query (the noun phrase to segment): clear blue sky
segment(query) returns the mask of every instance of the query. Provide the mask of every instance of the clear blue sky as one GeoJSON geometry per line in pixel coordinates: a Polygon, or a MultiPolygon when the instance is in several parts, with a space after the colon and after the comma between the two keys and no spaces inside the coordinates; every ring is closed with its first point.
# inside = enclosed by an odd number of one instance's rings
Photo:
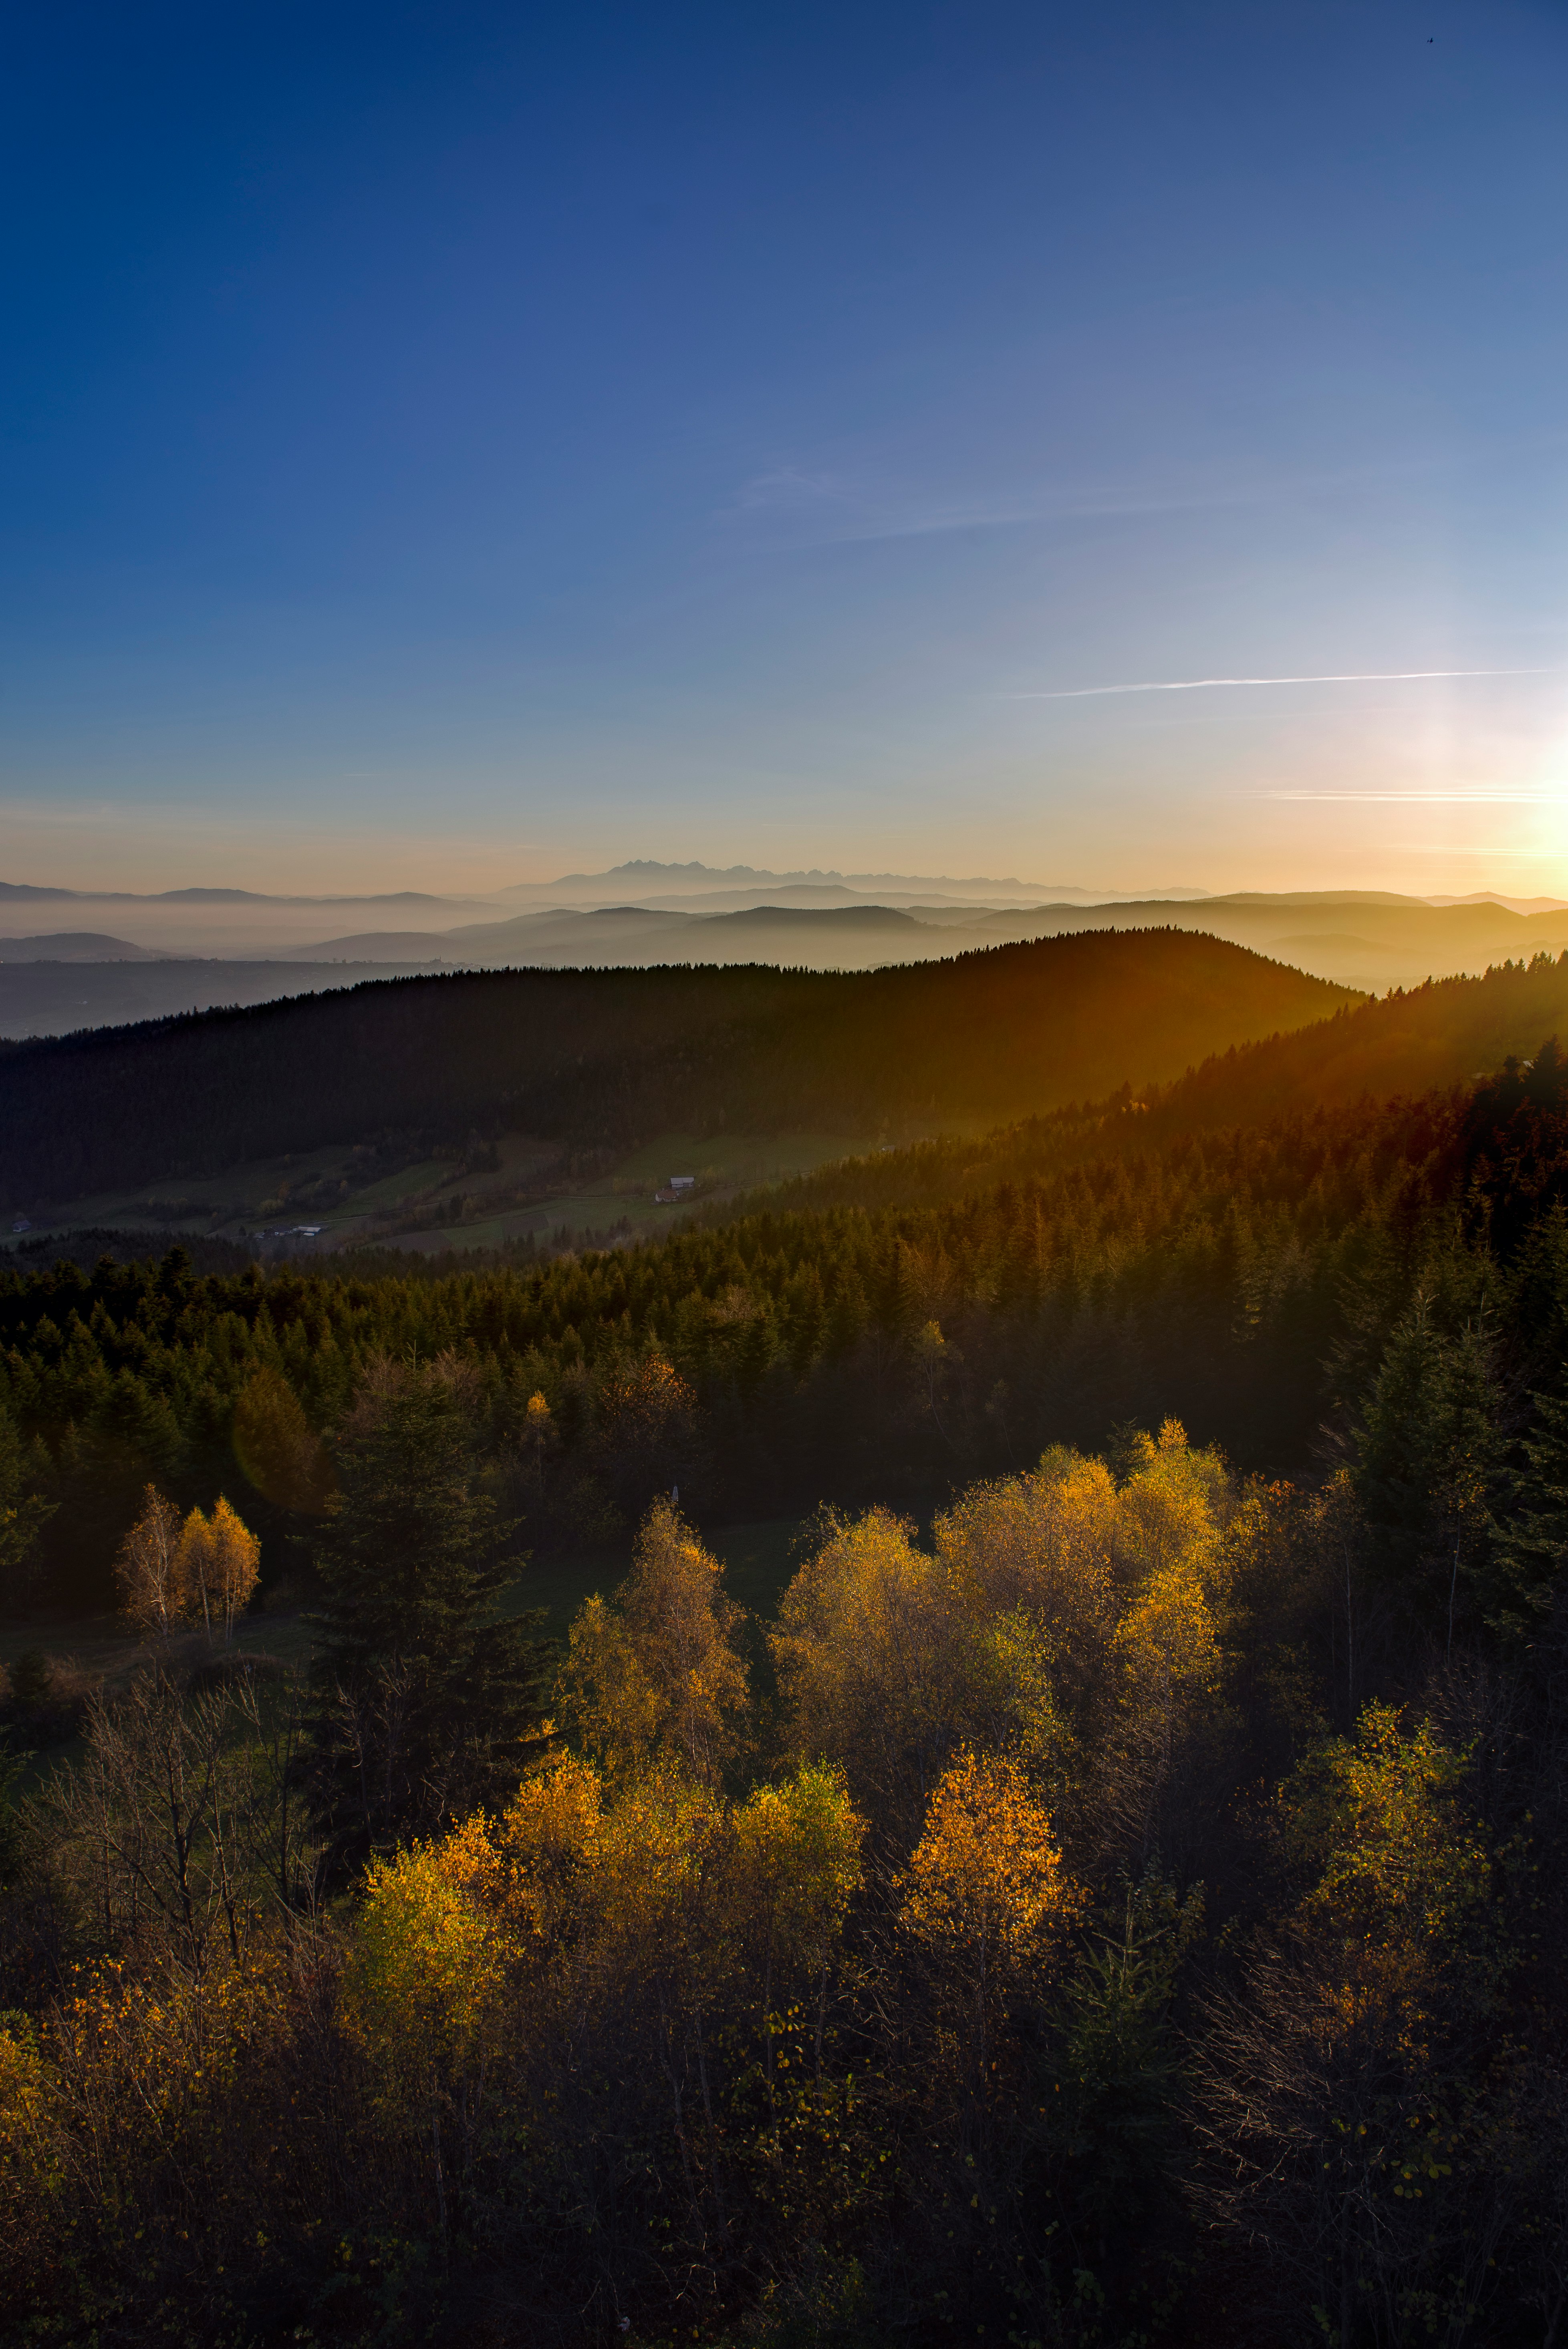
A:
{"type": "Polygon", "coordinates": [[[642,855],[1000,873],[1105,885],[1494,886],[1568,893],[1568,677],[1554,674],[1036,698],[1109,685],[1350,672],[1568,669],[1568,11],[1557,5],[942,5],[722,6],[73,5],[13,9],[0,40],[5,348],[0,536],[3,874],[38,881],[470,886],[642,855]]]}

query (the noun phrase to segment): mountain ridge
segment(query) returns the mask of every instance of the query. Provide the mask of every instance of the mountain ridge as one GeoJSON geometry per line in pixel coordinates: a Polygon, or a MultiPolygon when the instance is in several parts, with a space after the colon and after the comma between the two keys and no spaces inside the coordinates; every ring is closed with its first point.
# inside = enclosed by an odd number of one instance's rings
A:
{"type": "Polygon", "coordinates": [[[0,1047],[0,1185],[20,1207],[397,1130],[456,1138],[511,1132],[561,1138],[583,1150],[613,1150],[663,1132],[909,1132],[940,1122],[989,1122],[1174,1076],[1224,1045],[1313,1021],[1351,999],[1346,991],[1231,945],[1182,931],[1134,930],[1043,940],[859,973],[819,973],[757,964],[598,970],[469,972],[387,980],[262,1005],[0,1047]]]}

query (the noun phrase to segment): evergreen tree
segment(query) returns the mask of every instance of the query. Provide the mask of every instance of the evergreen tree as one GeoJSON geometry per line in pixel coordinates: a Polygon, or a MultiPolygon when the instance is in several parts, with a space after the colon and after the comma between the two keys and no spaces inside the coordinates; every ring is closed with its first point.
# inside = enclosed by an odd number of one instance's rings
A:
{"type": "Polygon", "coordinates": [[[1468,1590],[1486,1588],[1494,1528],[1492,1507],[1501,1489],[1503,1448],[1488,1334],[1472,1323],[1450,1339],[1442,1332],[1429,1296],[1421,1293],[1391,1336],[1357,1433],[1356,1488],[1369,1522],[1380,1533],[1386,1560],[1408,1603],[1442,1630],[1450,1650],[1456,1619],[1468,1590]]]}
{"type": "Polygon", "coordinates": [[[515,1789],[544,1711],[544,1651],[537,1636],[541,1615],[500,1616],[501,1595],[521,1561],[507,1548],[511,1527],[498,1522],[493,1502],[477,1487],[471,1444],[455,1383],[438,1371],[384,1373],[363,1391],[337,1444],[338,1490],[329,1504],[315,1551],[326,1594],[315,1620],[313,1795],[319,1822],[338,1862],[359,1858],[515,1789]]]}
{"type": "Polygon", "coordinates": [[[33,1448],[26,1447],[10,1417],[0,1412],[0,1606],[18,1608],[30,1591],[38,1571],[37,1537],[54,1511],[54,1506],[35,1489],[44,1472],[33,1448]]]}
{"type": "Polygon", "coordinates": [[[1515,1511],[1495,1545],[1492,1628],[1514,1639],[1526,1636],[1555,1605],[1556,1584],[1568,1559],[1568,1399],[1539,1392],[1532,1398],[1537,1409],[1533,1430],[1523,1444],[1526,1465],[1509,1479],[1515,1511]]]}

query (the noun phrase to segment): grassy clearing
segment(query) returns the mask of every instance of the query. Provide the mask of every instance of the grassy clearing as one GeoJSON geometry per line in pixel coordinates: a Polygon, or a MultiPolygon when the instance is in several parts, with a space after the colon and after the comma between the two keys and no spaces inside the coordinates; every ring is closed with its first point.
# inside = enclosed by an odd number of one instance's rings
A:
{"type": "MultiPolygon", "coordinates": [[[[7,1666],[23,1653],[41,1651],[49,1661],[59,1696],[122,1690],[136,1671],[160,1661],[180,1679],[224,1649],[200,1628],[182,1630],[166,1641],[135,1638],[118,1615],[94,1617],[44,1616],[0,1622],[0,1662],[7,1666]]],[[[771,1669],[759,1628],[774,1619],[781,1593],[799,1563],[800,1521],[789,1518],[734,1525],[704,1532],[704,1540],[724,1566],[726,1589],[758,1626],[748,1642],[758,1687],[771,1686],[771,1669]]],[[[543,1609],[545,1637],[563,1643],[575,1612],[588,1596],[612,1592],[630,1568],[634,1537],[630,1532],[617,1544],[575,1557],[531,1559],[503,1596],[504,1613],[543,1609]]],[[[264,1609],[243,1619],[227,1652],[268,1657],[301,1679],[308,1670],[314,1642],[306,1609],[294,1601],[264,1609]]],[[[27,1757],[20,1783],[22,1794],[35,1793],[56,1767],[75,1765],[86,1752],[83,1738],[74,1735],[46,1745],[27,1757]]]]}
{"type": "Polygon", "coordinates": [[[306,1153],[277,1155],[244,1163],[211,1177],[168,1178],[133,1190],[100,1194],[69,1202],[35,1227],[34,1237],[87,1228],[146,1228],[176,1236],[181,1232],[222,1230],[230,1222],[259,1214],[262,1202],[276,1197],[285,1184],[294,1190],[323,1177],[338,1178],[348,1170],[351,1154],[348,1144],[306,1153]]]}
{"type": "Polygon", "coordinates": [[[36,1221],[31,1237],[62,1235],[84,1228],[145,1229],[172,1241],[191,1232],[232,1237],[260,1219],[284,1225],[297,1221],[321,1224],[332,1230],[356,1224],[378,1208],[394,1207],[453,1178],[458,1162],[436,1158],[402,1168],[341,1199],[301,1199],[299,1194],[316,1183],[356,1182],[358,1172],[350,1143],[304,1153],[281,1154],[242,1163],[214,1176],[166,1179],[131,1190],[101,1194],[67,1203],[46,1220],[36,1221]]]}
{"type": "MultiPolygon", "coordinates": [[[[0,1662],[7,1665],[23,1653],[40,1650],[56,1665],[69,1688],[122,1688],[137,1669],[161,1659],[177,1676],[189,1673],[224,1646],[199,1627],[181,1630],[166,1641],[136,1638],[118,1615],[89,1616],[42,1615],[0,1623],[0,1662]]],[[[505,1612],[543,1608],[548,1635],[562,1640],[578,1608],[588,1595],[611,1592],[630,1568],[634,1539],[629,1530],[622,1541],[571,1557],[548,1557],[530,1561],[505,1594],[505,1612]]],[[[737,1602],[763,1619],[772,1619],[783,1588],[799,1563],[794,1547],[801,1526],[797,1519],[786,1518],[730,1526],[707,1531],[703,1537],[724,1565],[726,1588],[737,1602]]],[[[306,1609],[286,1599],[242,1618],[229,1652],[266,1655],[299,1673],[308,1667],[313,1640],[306,1609]]]]}
{"type": "MultiPolygon", "coordinates": [[[[800,1561],[794,1548],[802,1526],[797,1518],[780,1518],[704,1530],[703,1539],[725,1568],[725,1588],[735,1601],[763,1620],[772,1620],[782,1591],[800,1561]]],[[[509,1612],[541,1607],[546,1610],[548,1636],[563,1640],[574,1614],[587,1596],[612,1591],[630,1568],[634,1538],[630,1532],[617,1544],[573,1557],[531,1560],[506,1594],[509,1612]]]]}
{"type": "MultiPolygon", "coordinates": [[[[121,1688],[138,1668],[162,1659],[176,1674],[187,1674],[211,1656],[226,1651],[221,1637],[211,1639],[200,1626],[179,1630],[166,1641],[137,1638],[117,1614],[90,1617],[50,1615],[5,1621],[0,1628],[0,1662],[7,1666],[22,1654],[39,1650],[58,1667],[70,1686],[121,1688]]],[[[228,1652],[270,1656],[295,1671],[307,1662],[312,1640],[301,1609],[289,1607],[258,1611],[242,1618],[228,1652]]]]}
{"type": "Polygon", "coordinates": [[[638,1147],[600,1175],[525,1206],[500,1205],[506,1192],[547,1174],[560,1145],[521,1134],[500,1142],[500,1167],[490,1173],[462,1174],[455,1160],[432,1158],[399,1169],[338,1199],[329,1186],[358,1176],[350,1144],[248,1161],[215,1176],[161,1182],[69,1202],[31,1232],[33,1240],[84,1229],[146,1230],[151,1245],[169,1246],[194,1233],[240,1239],[259,1223],[286,1228],[296,1221],[322,1226],[321,1253],[360,1241],[437,1253],[451,1248],[497,1247],[529,1236],[602,1234],[622,1226],[631,1237],[660,1237],[671,1229],[682,1208],[655,1201],[654,1194],[677,1174],[696,1177],[694,1203],[712,1204],[873,1149],[874,1140],[841,1134],[711,1135],[670,1133],[638,1147]],[[397,1211],[422,1221],[450,1185],[453,1221],[414,1231],[398,1230],[397,1211]],[[330,1195],[303,1200],[299,1194],[320,1182],[330,1195]],[[455,1216],[459,1197],[469,1203],[463,1221],[455,1216]],[[494,1214],[484,1213],[487,1195],[498,1199],[494,1214]]]}
{"type": "Polygon", "coordinates": [[[665,1134],[640,1146],[593,1180],[525,1207],[503,1210],[493,1216],[400,1238],[394,1233],[384,1236],[393,1243],[437,1252],[450,1247],[494,1247],[531,1235],[542,1237],[562,1229],[573,1236],[624,1226],[630,1237],[657,1237],[668,1231],[683,1210],[678,1206],[656,1203],[653,1195],[675,1174],[693,1174],[698,1183],[693,1203],[711,1204],[874,1148],[868,1139],[815,1133],[769,1136],[665,1134]]]}
{"type": "Polygon", "coordinates": [[[322,1218],[330,1226],[356,1222],[381,1208],[397,1207],[411,1197],[438,1186],[457,1176],[458,1162],[450,1159],[434,1159],[411,1164],[364,1188],[335,1210],[328,1210],[322,1218]]]}
{"type": "MultiPolygon", "coordinates": [[[[136,1671],[161,1661],[176,1679],[182,1679],[210,1659],[224,1652],[270,1658],[294,1674],[303,1674],[309,1663],[311,1631],[297,1606],[263,1610],[242,1619],[229,1647],[199,1627],[178,1631],[166,1641],[139,1639],[116,1614],[94,1617],[41,1616],[0,1623],[0,1662],[7,1667],[25,1652],[41,1651],[49,1663],[55,1697],[67,1700],[100,1692],[109,1695],[125,1687],[136,1671]]],[[[27,1756],[19,1784],[22,1794],[34,1793],[56,1767],[75,1764],[85,1752],[85,1741],[77,1734],[46,1744],[27,1756]]]]}

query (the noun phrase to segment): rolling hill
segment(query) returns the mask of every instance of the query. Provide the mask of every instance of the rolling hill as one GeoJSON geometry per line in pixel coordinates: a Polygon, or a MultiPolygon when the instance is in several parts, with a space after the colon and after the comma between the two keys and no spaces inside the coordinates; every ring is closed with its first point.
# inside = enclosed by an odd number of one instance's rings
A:
{"type": "Polygon", "coordinates": [[[218,1008],[240,1007],[275,1001],[279,997],[341,988],[378,978],[453,967],[422,940],[410,950],[345,961],[255,961],[160,956],[110,940],[102,941],[103,952],[66,953],[51,939],[38,942],[41,952],[21,957],[7,952],[0,942],[0,1038],[19,1040],[66,1036],[90,1028],[119,1028],[218,1008]]]}
{"type": "Polygon", "coordinates": [[[994,1123],[1109,1093],[1120,1083],[1160,1084],[1227,1047],[1318,1021],[1350,1000],[1345,991],[1218,940],[1175,931],[1097,932],[855,975],[676,966],[641,971],[511,971],[393,980],[267,1004],[0,1048],[0,1187],[14,1211],[166,1176],[204,1173],[263,1154],[398,1132],[446,1136],[519,1132],[616,1148],[665,1130],[909,1133],[943,1123],[994,1123]]]}
{"type": "MultiPolygon", "coordinates": [[[[1351,1107],[1452,1093],[1512,1061],[1527,1062],[1547,1039],[1568,1039],[1568,959],[1567,956],[1496,967],[1480,978],[1432,981],[1409,992],[1345,1008],[1321,1022],[1226,1050],[1136,1100],[1103,1100],[978,1135],[952,1135],[918,1143],[882,1156],[853,1158],[794,1179],[771,1193],[774,1205],[795,1211],[924,1206],[964,1198],[1003,1183],[1037,1179],[1085,1160],[1140,1158],[1195,1136],[1244,1133],[1281,1120],[1321,1119],[1351,1107]]],[[[736,1202],[732,1214],[756,1209],[760,1200],[736,1202]]]]}
{"type": "Polygon", "coordinates": [[[1568,951],[1556,957],[1542,951],[1529,960],[1501,964],[1478,978],[1449,978],[1346,1009],[1323,1024],[1238,1048],[1197,1069],[1150,1105],[1150,1123],[1161,1133],[1257,1123],[1289,1112],[1336,1107],[1365,1098],[1411,1097],[1463,1084],[1514,1058],[1530,1056],[1547,1036],[1568,1036],[1568,951]]]}
{"type": "Polygon", "coordinates": [[[290,949],[297,957],[395,960],[434,956],[464,966],[614,966],[732,959],[743,953],[810,968],[862,968],[1033,938],[1115,926],[1201,931],[1293,964],[1362,992],[1417,985],[1430,976],[1477,975],[1492,962],[1568,947],[1568,909],[1553,905],[1525,913],[1493,899],[1441,905],[1382,892],[1245,893],[1179,903],[1155,896],[1108,905],[1066,902],[984,905],[944,898],[821,903],[831,892],[814,887],[779,891],[778,901],[729,907],[722,899],[542,906],[499,922],[469,923],[431,936],[410,931],[356,933],[290,949]]]}

